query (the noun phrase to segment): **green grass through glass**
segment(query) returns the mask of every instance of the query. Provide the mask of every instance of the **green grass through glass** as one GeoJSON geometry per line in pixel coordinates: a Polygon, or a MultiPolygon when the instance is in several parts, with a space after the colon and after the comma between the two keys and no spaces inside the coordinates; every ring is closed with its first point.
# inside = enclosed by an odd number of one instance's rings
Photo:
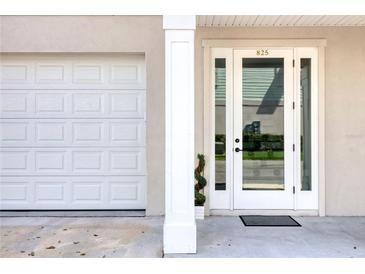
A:
{"type": "MultiPolygon", "coordinates": [[[[243,151],[243,160],[283,160],[284,158],[284,152],[282,151],[271,151],[273,152],[265,151],[243,151]]],[[[225,155],[216,155],[215,158],[215,160],[219,161],[223,161],[226,159],[225,155]]]]}

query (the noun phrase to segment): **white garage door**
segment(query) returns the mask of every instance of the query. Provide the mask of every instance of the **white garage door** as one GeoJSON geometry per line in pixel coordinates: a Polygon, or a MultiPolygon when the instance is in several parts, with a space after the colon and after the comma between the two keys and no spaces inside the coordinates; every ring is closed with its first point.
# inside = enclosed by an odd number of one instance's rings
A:
{"type": "Polygon", "coordinates": [[[146,88],[145,81],[145,61],[143,55],[113,54],[76,54],[72,55],[54,54],[1,55],[1,116],[0,179],[1,209],[145,209],[146,176],[145,103],[146,88]]]}

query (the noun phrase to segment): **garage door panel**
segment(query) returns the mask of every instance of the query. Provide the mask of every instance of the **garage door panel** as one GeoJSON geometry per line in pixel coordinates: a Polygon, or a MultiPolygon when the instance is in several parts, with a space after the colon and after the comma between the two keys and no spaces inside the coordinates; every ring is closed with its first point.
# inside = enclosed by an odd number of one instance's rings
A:
{"type": "Polygon", "coordinates": [[[28,143],[29,141],[29,135],[31,131],[31,129],[29,129],[30,124],[26,121],[20,122],[17,119],[15,123],[14,120],[4,120],[2,119],[0,123],[0,131],[1,145],[4,146],[8,143],[16,143],[14,144],[28,143]]]}
{"type": "Polygon", "coordinates": [[[77,144],[80,143],[91,143],[91,142],[95,143],[100,143],[102,144],[106,142],[105,130],[104,123],[102,122],[88,122],[82,121],[84,122],[72,122],[72,131],[73,135],[72,138],[72,142],[77,144]]]}
{"type": "Polygon", "coordinates": [[[109,126],[110,138],[110,144],[117,146],[146,146],[146,125],[145,121],[131,120],[127,121],[120,121],[110,122],[109,126]]]}
{"type": "Polygon", "coordinates": [[[94,63],[86,63],[82,64],[78,63],[74,63],[73,66],[72,76],[72,80],[74,84],[104,84],[108,81],[107,76],[107,71],[108,67],[106,65],[94,63]]]}
{"type": "Polygon", "coordinates": [[[15,174],[23,172],[26,173],[27,171],[32,169],[31,160],[30,154],[29,151],[22,150],[18,150],[14,151],[8,150],[10,151],[0,151],[0,161],[1,175],[8,173],[11,174],[15,174]]]}
{"type": "Polygon", "coordinates": [[[97,88],[102,89],[145,89],[145,67],[144,56],[140,55],[122,55],[86,56],[84,58],[79,55],[58,55],[38,56],[35,58],[32,56],[24,56],[20,58],[14,55],[9,54],[2,57],[2,63],[0,66],[0,79],[4,89],[20,89],[24,88],[31,89],[37,89],[41,88],[48,89],[72,88],[81,89],[93,89],[97,88]]]}
{"type": "Polygon", "coordinates": [[[1,117],[6,118],[86,118],[122,118],[145,119],[145,91],[127,90],[109,90],[105,91],[99,90],[87,90],[83,91],[77,90],[45,90],[41,91],[37,90],[2,90],[0,94],[1,117]]]}
{"type": "Polygon", "coordinates": [[[0,209],[144,209],[146,197],[146,96],[145,61],[143,55],[131,54],[6,54],[1,56],[0,74],[0,209]]]}
{"type": "MultiPolygon", "coordinates": [[[[2,178],[2,181],[0,185],[0,194],[1,204],[9,204],[7,205],[17,204],[22,207],[25,205],[29,204],[30,198],[30,193],[29,189],[30,187],[29,181],[25,178],[21,179],[22,178],[2,178]]],[[[3,209],[5,208],[0,208],[3,209]]]]}
{"type": "Polygon", "coordinates": [[[51,119],[0,119],[0,137],[1,143],[0,147],[63,147],[67,146],[76,147],[94,146],[123,147],[142,147],[146,145],[145,121],[141,119],[112,119],[108,120],[98,119],[51,119]]]}
{"type": "Polygon", "coordinates": [[[35,192],[34,193],[34,202],[37,203],[48,203],[46,204],[52,203],[65,204],[68,202],[67,199],[67,181],[65,180],[53,180],[55,179],[48,181],[44,181],[38,182],[40,181],[35,180],[34,185],[35,192]]]}
{"type": "Polygon", "coordinates": [[[145,190],[144,186],[146,180],[145,176],[111,176],[106,178],[105,176],[94,177],[85,176],[76,178],[69,176],[65,177],[4,177],[0,189],[1,209],[22,209],[26,206],[27,209],[122,209],[145,209],[145,190]]]}
{"type": "Polygon", "coordinates": [[[71,69],[70,62],[63,62],[51,61],[49,62],[35,62],[35,84],[45,85],[50,84],[59,86],[66,85],[71,81],[71,76],[69,72],[71,69]]]}
{"type": "Polygon", "coordinates": [[[31,110],[29,104],[29,97],[32,96],[25,91],[12,92],[8,91],[7,92],[2,91],[0,94],[0,103],[1,117],[6,117],[7,115],[14,118],[13,115],[23,115],[27,113],[31,112],[31,110]]]}
{"type": "Polygon", "coordinates": [[[83,92],[85,93],[76,93],[72,94],[72,113],[77,114],[84,115],[101,114],[108,113],[108,111],[106,111],[107,107],[105,103],[105,94],[101,93],[83,92]]]}
{"type": "Polygon", "coordinates": [[[95,179],[89,182],[74,182],[72,186],[73,186],[72,195],[72,202],[75,203],[103,203],[102,198],[103,198],[102,187],[102,181],[96,181],[95,179]]]}
{"type": "Polygon", "coordinates": [[[67,94],[63,93],[55,93],[49,92],[47,93],[38,93],[34,94],[34,100],[30,101],[30,103],[35,102],[35,105],[30,105],[29,110],[36,113],[47,115],[47,114],[58,113],[63,113],[67,112],[66,106],[68,102],[67,94]]]}
{"type": "MultiPolygon", "coordinates": [[[[28,134],[29,138],[28,143],[33,146],[40,145],[53,145],[53,146],[57,143],[60,145],[67,145],[67,141],[69,134],[70,129],[71,128],[67,127],[67,122],[58,120],[52,122],[28,121],[29,125],[29,132],[28,134]]],[[[26,145],[25,143],[23,144],[17,144],[20,145],[26,145]]]]}
{"type": "Polygon", "coordinates": [[[146,175],[146,164],[145,166],[146,157],[145,148],[131,148],[127,147],[123,149],[117,148],[104,148],[92,147],[90,148],[15,148],[2,149],[0,152],[1,166],[1,174],[14,176],[21,175],[33,176],[42,175],[50,175],[63,176],[71,174],[78,175],[146,175]]]}
{"type": "Polygon", "coordinates": [[[3,87],[8,86],[27,86],[35,81],[35,66],[31,63],[21,61],[17,60],[7,61],[6,58],[2,58],[2,63],[0,66],[0,80],[3,86],[3,87]]]}

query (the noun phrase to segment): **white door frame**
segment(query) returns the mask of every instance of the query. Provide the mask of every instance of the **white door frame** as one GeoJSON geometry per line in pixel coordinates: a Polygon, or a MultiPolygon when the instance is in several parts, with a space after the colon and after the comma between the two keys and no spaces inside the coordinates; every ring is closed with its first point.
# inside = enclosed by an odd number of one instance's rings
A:
{"type": "MultiPolygon", "coordinates": [[[[227,192],[215,191],[214,186],[214,139],[212,140],[214,132],[214,95],[212,87],[214,77],[212,63],[215,57],[221,57],[226,58],[228,64],[233,62],[233,49],[261,48],[290,47],[294,49],[294,59],[298,65],[301,58],[310,57],[315,61],[312,64],[312,93],[315,98],[312,102],[312,138],[313,142],[312,153],[313,158],[316,158],[312,161],[313,181],[313,191],[308,192],[300,191],[295,196],[294,211],[303,213],[308,212],[325,216],[325,181],[324,162],[325,158],[324,143],[324,113],[324,48],[326,45],[326,40],[322,39],[317,40],[307,39],[267,40],[203,40],[204,58],[204,152],[207,156],[207,163],[208,171],[206,175],[208,182],[208,199],[210,207],[210,213],[216,213],[220,214],[224,213],[231,214],[234,212],[242,212],[242,210],[233,211],[233,195],[231,186],[227,185],[227,192]]],[[[227,176],[233,176],[229,169],[230,163],[227,163],[227,176]]],[[[229,72],[229,66],[227,65],[227,75],[233,71],[229,72]]],[[[298,84],[297,79],[294,79],[294,85],[298,84]]],[[[299,172],[293,176],[299,176],[299,172]]],[[[277,209],[275,213],[281,213],[277,209]]],[[[229,115],[227,112],[227,120],[229,115]]]]}
{"type": "MultiPolygon", "coordinates": [[[[298,210],[305,209],[318,209],[319,205],[319,169],[320,159],[318,147],[320,142],[319,137],[319,92],[318,94],[319,86],[318,87],[319,80],[318,78],[319,74],[318,49],[314,48],[294,48],[294,61],[296,65],[294,68],[295,71],[294,76],[294,100],[297,107],[295,108],[294,112],[295,126],[300,128],[300,119],[301,115],[300,102],[300,63],[302,58],[311,58],[311,138],[311,150],[312,160],[311,165],[312,177],[311,179],[312,191],[300,191],[301,169],[300,149],[297,150],[294,161],[294,177],[295,179],[297,192],[294,201],[294,209],[298,210]]],[[[299,148],[300,144],[300,131],[298,128],[294,128],[295,145],[299,148]]]]}
{"type": "MultiPolygon", "coordinates": [[[[226,104],[227,108],[226,115],[226,128],[231,128],[232,130],[226,130],[226,142],[227,147],[233,147],[233,108],[233,51],[229,48],[215,48],[211,50],[212,58],[212,63],[215,58],[226,58],[226,104]]],[[[233,176],[233,161],[226,160],[226,191],[214,191],[214,184],[209,184],[211,185],[210,189],[215,193],[211,196],[211,204],[214,204],[213,208],[233,209],[233,200],[234,202],[233,193],[233,176]]],[[[215,112],[210,110],[211,129],[211,135],[209,139],[210,145],[210,150],[213,154],[208,158],[213,160],[209,166],[209,176],[211,182],[215,182],[215,170],[214,161],[215,141],[214,137],[215,127],[215,112]]],[[[214,89],[215,83],[212,83],[210,90],[210,109],[214,110],[215,106],[214,89]]],[[[226,150],[226,159],[233,159],[233,150],[226,150]]],[[[208,71],[210,71],[212,82],[215,79],[215,73],[213,68],[208,71]]]]}

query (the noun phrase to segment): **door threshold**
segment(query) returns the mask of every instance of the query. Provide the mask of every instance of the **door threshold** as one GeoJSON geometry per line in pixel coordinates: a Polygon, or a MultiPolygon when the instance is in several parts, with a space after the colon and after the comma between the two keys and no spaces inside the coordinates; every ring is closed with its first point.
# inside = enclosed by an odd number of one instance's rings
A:
{"type": "Polygon", "coordinates": [[[2,210],[0,213],[0,217],[145,217],[145,210],[2,210]]]}
{"type": "Polygon", "coordinates": [[[235,210],[217,209],[214,209],[210,210],[210,215],[213,216],[229,216],[250,215],[280,215],[301,216],[319,216],[319,214],[318,210],[281,210],[283,209],[277,210],[253,210],[249,209],[245,210],[246,209],[235,210]]]}

